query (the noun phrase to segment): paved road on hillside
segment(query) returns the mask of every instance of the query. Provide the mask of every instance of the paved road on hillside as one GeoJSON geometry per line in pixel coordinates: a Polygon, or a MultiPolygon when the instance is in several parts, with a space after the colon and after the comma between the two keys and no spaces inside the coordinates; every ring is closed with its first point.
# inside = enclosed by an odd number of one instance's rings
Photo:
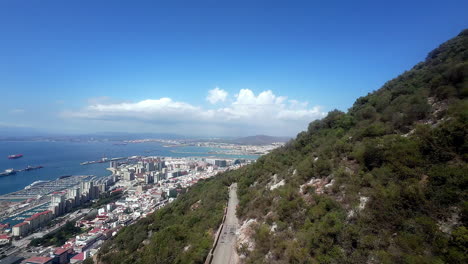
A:
{"type": "Polygon", "coordinates": [[[238,228],[238,220],[236,216],[236,208],[238,204],[237,191],[237,183],[233,183],[230,188],[230,195],[226,217],[225,223],[221,232],[221,235],[215,250],[213,254],[213,264],[234,264],[238,263],[238,256],[235,247],[237,237],[236,236],[236,232],[238,228]]]}

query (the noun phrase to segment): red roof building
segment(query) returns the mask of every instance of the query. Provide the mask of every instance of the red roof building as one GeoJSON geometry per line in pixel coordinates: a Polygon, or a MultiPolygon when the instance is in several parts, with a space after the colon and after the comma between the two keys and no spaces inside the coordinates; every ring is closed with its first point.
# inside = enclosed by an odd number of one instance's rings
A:
{"type": "Polygon", "coordinates": [[[24,263],[29,264],[52,264],[53,260],[53,258],[48,257],[44,257],[41,256],[37,257],[33,257],[25,260],[24,263]]]}
{"type": "Polygon", "coordinates": [[[59,255],[63,254],[69,250],[66,248],[57,248],[54,252],[55,255],[59,255]]]}
{"type": "Polygon", "coordinates": [[[29,224],[25,222],[22,222],[17,224],[13,227],[19,227],[29,224]]]}
{"type": "Polygon", "coordinates": [[[64,264],[68,262],[68,257],[69,249],[63,248],[57,248],[54,252],[55,257],[56,259],[55,263],[62,264],[64,264]]]}
{"type": "Polygon", "coordinates": [[[70,263],[73,263],[71,264],[76,263],[82,261],[85,259],[85,255],[84,252],[81,252],[70,259],[70,263]]]}
{"type": "Polygon", "coordinates": [[[0,245],[5,245],[10,243],[11,241],[11,237],[5,234],[0,234],[0,245]]]}

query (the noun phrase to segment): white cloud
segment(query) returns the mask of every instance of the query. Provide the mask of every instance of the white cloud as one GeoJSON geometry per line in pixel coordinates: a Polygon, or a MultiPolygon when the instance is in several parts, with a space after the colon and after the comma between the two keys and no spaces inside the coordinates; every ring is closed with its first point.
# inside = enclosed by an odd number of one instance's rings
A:
{"type": "MultiPolygon", "coordinates": [[[[325,114],[318,106],[308,107],[308,103],[295,100],[289,100],[284,96],[277,96],[271,90],[263,91],[257,95],[249,89],[242,89],[233,97],[232,104],[214,109],[208,109],[183,102],[174,101],[170,98],[150,99],[137,102],[105,103],[90,101],[86,107],[78,111],[70,111],[62,113],[63,117],[70,119],[101,120],[102,125],[119,121],[119,129],[130,131],[137,126],[142,131],[150,129],[159,132],[176,132],[180,134],[221,135],[246,135],[253,134],[286,135],[293,135],[307,128],[308,123],[318,118],[322,118],[325,114]]],[[[227,93],[216,100],[207,100],[211,102],[226,101],[227,93]]]]}
{"type": "Polygon", "coordinates": [[[216,87],[208,92],[208,96],[206,98],[211,104],[215,104],[218,102],[224,102],[226,99],[228,95],[228,93],[224,90],[220,89],[217,87],[216,87]]]}

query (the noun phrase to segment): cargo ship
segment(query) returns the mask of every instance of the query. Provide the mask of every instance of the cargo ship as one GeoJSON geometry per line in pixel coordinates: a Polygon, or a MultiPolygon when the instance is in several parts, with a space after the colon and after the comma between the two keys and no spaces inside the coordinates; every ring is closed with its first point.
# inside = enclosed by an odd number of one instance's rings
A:
{"type": "Polygon", "coordinates": [[[43,168],[43,166],[28,166],[23,170],[25,171],[29,171],[43,168]]]}
{"type": "Polygon", "coordinates": [[[15,154],[14,155],[10,155],[9,154],[8,159],[17,159],[23,157],[23,154],[15,154]]]}
{"type": "Polygon", "coordinates": [[[86,165],[99,163],[103,163],[109,160],[107,159],[109,158],[103,157],[102,159],[94,161],[86,161],[79,164],[82,165],[86,165]]]}
{"type": "Polygon", "coordinates": [[[0,176],[6,176],[16,174],[16,171],[13,169],[9,169],[5,170],[6,171],[0,173],[0,176]]]}

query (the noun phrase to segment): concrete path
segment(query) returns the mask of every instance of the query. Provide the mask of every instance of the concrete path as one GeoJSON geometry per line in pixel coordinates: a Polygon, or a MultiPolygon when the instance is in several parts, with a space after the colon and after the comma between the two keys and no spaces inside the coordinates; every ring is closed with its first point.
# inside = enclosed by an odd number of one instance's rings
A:
{"type": "Polygon", "coordinates": [[[217,245],[213,254],[213,264],[238,264],[238,256],[236,250],[235,251],[237,237],[236,233],[239,226],[238,220],[236,216],[236,208],[238,204],[237,191],[237,183],[235,183],[230,186],[230,194],[226,216],[226,219],[217,245]]]}

